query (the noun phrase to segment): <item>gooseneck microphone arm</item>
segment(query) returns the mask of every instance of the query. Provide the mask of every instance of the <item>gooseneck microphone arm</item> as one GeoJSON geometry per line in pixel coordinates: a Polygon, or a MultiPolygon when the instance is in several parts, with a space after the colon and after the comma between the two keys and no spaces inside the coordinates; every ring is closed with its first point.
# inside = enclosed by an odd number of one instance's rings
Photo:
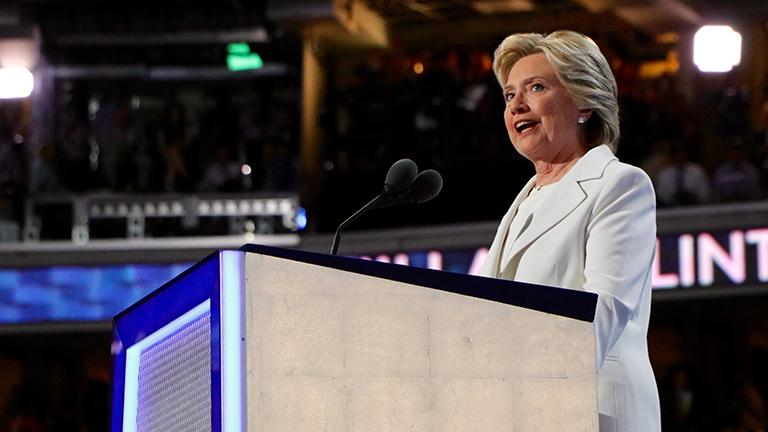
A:
{"type": "Polygon", "coordinates": [[[379,204],[379,203],[388,196],[383,192],[382,192],[339,225],[335,233],[330,253],[332,255],[336,255],[337,253],[341,235],[344,229],[350,224],[360,217],[364,213],[379,204]]]}

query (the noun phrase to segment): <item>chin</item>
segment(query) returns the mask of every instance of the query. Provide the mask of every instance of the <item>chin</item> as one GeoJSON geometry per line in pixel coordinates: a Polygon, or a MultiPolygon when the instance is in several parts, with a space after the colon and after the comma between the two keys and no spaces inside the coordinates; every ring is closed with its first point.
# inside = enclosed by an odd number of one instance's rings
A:
{"type": "Polygon", "coordinates": [[[528,160],[532,160],[530,156],[529,155],[529,149],[523,147],[523,148],[513,143],[513,147],[517,153],[523,157],[528,160]]]}
{"type": "Polygon", "coordinates": [[[540,144],[531,142],[523,142],[517,141],[517,143],[513,142],[513,146],[516,151],[528,159],[530,159],[530,155],[537,153],[535,149],[541,149],[542,147],[540,144]]]}

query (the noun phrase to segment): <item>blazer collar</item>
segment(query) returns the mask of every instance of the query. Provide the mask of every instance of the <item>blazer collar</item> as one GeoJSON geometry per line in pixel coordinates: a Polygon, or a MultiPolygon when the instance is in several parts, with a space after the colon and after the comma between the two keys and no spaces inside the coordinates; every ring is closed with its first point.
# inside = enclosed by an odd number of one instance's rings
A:
{"type": "MultiPolygon", "coordinates": [[[[607,146],[602,145],[590,150],[576,162],[572,168],[555,184],[547,197],[541,202],[536,210],[530,225],[518,238],[514,243],[506,261],[502,263],[501,270],[505,269],[512,258],[541,236],[563,220],[581,204],[587,197],[587,193],[581,186],[580,182],[601,178],[607,165],[616,158],[607,146]]],[[[527,196],[534,185],[535,176],[525,186],[515,200],[507,215],[505,222],[507,232],[509,225],[523,199],[527,196]]]]}

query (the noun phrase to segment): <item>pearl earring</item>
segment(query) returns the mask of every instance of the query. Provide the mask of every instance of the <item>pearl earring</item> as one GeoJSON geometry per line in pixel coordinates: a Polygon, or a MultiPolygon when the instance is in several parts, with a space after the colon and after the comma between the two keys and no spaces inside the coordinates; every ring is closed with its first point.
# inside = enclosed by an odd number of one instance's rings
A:
{"type": "Polygon", "coordinates": [[[583,117],[579,117],[578,122],[579,126],[580,125],[584,124],[585,120],[583,117]]]}

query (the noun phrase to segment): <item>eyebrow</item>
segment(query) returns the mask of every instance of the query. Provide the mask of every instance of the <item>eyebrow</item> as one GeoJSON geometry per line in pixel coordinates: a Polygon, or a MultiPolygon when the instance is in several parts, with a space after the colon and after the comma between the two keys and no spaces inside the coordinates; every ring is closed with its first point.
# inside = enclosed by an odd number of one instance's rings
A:
{"type": "MultiPolygon", "coordinates": [[[[527,78],[522,81],[522,85],[524,86],[529,83],[538,79],[545,80],[543,81],[548,81],[548,80],[545,76],[539,75],[534,75],[527,78]]],[[[503,87],[503,91],[512,90],[514,89],[514,87],[510,85],[506,84],[503,87]]]]}

